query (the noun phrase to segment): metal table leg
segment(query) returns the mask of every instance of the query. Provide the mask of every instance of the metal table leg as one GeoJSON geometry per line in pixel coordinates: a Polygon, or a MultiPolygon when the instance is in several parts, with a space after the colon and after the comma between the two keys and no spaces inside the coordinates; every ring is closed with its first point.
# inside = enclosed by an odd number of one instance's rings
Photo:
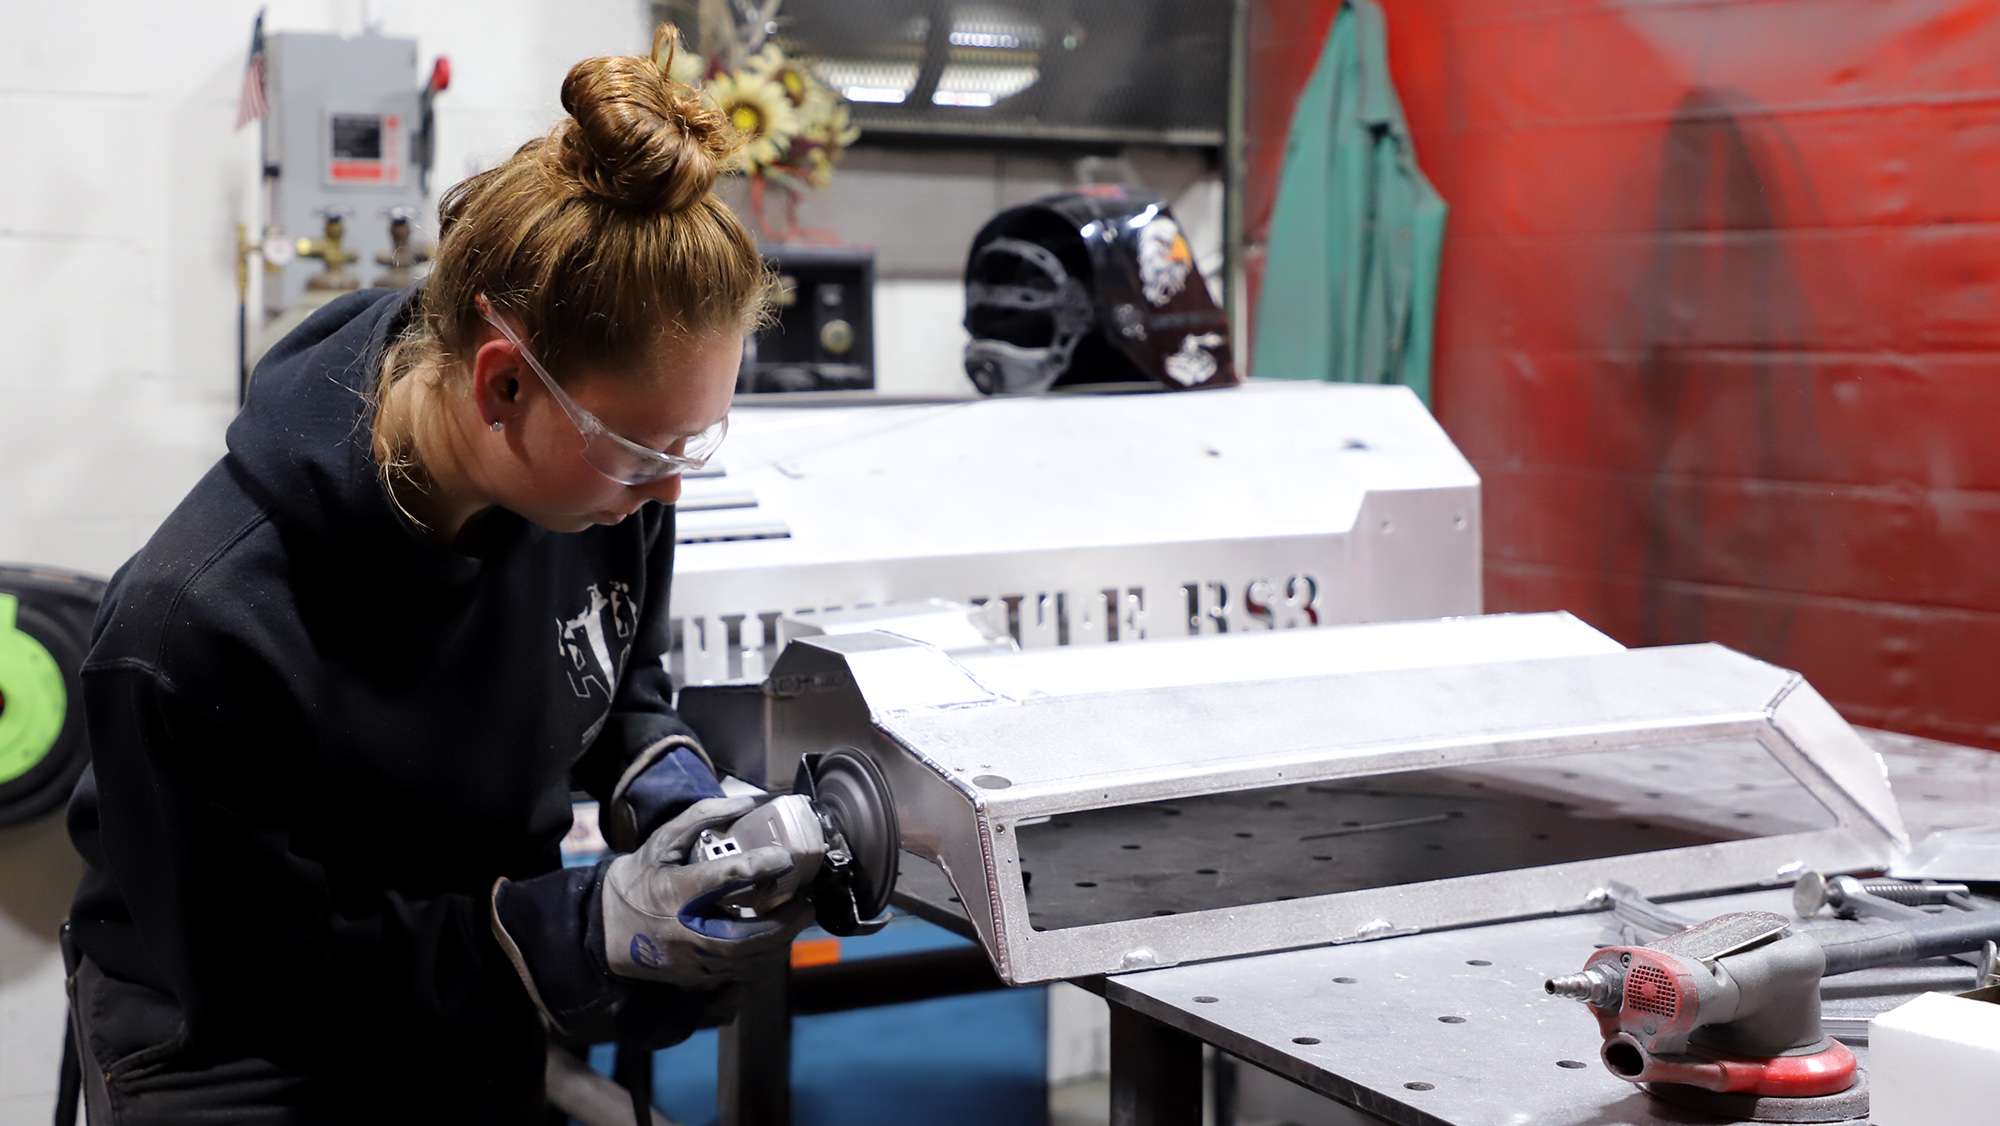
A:
{"type": "Polygon", "coordinates": [[[718,1108],[721,1126],[790,1126],[790,1066],[792,1049],[792,1016],[790,990],[790,968],[785,971],[742,983],[736,1018],[720,1030],[718,1061],[718,1108]]]}
{"type": "Polygon", "coordinates": [[[1235,1126],[1237,1097],[1239,1082],[1240,1061],[1219,1049],[1214,1052],[1212,1062],[1212,1080],[1209,1102],[1212,1126],[1235,1126]]]}
{"type": "Polygon", "coordinates": [[[1199,1039],[1173,1028],[1115,1001],[1110,1006],[1111,1060],[1111,1126],[1200,1126],[1202,1115],[1202,1055],[1199,1039]]]}
{"type": "Polygon", "coordinates": [[[790,1061],[794,1017],[916,1002],[1004,988],[980,947],[970,945],[798,969],[741,986],[735,1019],[720,1028],[718,1107],[723,1126],[787,1126],[790,1120],[790,1061]]]}

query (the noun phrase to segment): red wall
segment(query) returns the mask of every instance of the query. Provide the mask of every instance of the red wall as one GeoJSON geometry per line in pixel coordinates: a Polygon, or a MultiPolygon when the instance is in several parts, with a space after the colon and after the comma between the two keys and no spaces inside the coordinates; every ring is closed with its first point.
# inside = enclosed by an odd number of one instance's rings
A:
{"type": "MultiPolygon", "coordinates": [[[[2000,0],[1755,0],[1613,5],[1575,0],[1388,0],[1392,65],[1424,168],[1452,207],[1442,269],[1434,396],[1438,417],[1484,477],[1487,608],[1491,611],[1567,608],[1631,645],[1716,640],[1803,672],[1855,722],[2000,747],[2000,0]]],[[[1335,5],[1326,0],[1256,0],[1252,15],[1248,218],[1254,245],[1267,219],[1292,101],[1310,73],[1335,5]]]]}

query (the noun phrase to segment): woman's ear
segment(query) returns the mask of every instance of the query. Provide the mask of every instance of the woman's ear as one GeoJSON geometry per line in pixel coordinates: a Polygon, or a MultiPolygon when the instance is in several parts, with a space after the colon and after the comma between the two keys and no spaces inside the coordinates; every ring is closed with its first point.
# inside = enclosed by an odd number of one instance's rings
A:
{"type": "Polygon", "coordinates": [[[497,334],[478,345],[473,357],[471,391],[483,425],[513,422],[521,412],[521,359],[518,349],[497,334]]]}

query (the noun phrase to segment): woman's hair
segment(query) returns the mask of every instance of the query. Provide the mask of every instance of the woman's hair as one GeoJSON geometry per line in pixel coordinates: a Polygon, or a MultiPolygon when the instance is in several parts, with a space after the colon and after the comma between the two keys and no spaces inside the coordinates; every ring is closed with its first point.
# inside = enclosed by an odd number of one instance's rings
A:
{"type": "Polygon", "coordinates": [[[416,437],[439,392],[470,376],[470,355],[482,319],[473,299],[480,294],[516,323],[538,356],[558,378],[582,366],[612,372],[634,371],[659,344],[726,331],[749,331],[767,314],[772,285],[750,233],[711,189],[743,141],[722,112],[667,74],[678,36],[665,24],[657,30],[651,56],[597,57],[573,65],[560,88],[567,117],[546,136],[529,141],[499,165],[450,187],[439,206],[439,236],[433,264],[408,327],[386,354],[376,388],[372,447],[387,484],[417,468],[416,437]],[[427,386],[396,386],[419,369],[431,373],[427,386]]]}

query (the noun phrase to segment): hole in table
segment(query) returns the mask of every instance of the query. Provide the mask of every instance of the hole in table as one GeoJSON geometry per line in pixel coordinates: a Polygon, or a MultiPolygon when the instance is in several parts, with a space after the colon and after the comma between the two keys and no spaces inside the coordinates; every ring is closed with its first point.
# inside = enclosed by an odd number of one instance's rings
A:
{"type": "Polygon", "coordinates": [[[1565,1069],[1574,1070],[1585,1069],[1588,1065],[1581,1061],[1567,1059],[1557,1060],[1557,1067],[1565,1069]]]}
{"type": "Polygon", "coordinates": [[[1412,1081],[1402,1085],[1407,1089],[1413,1091],[1429,1091],[1434,1089],[1434,1085],[1428,1082],[1412,1081]]]}
{"type": "Polygon", "coordinates": [[[1441,1023],[1452,1024],[1461,1024],[1466,1023],[1467,1018],[1461,1016],[1451,1015],[1448,1015],[1437,1018],[1441,1023]]]}
{"type": "Polygon", "coordinates": [[[1317,1045],[1321,1042],[1318,1038],[1307,1036],[1302,1036],[1291,1039],[1293,1043],[1298,1045],[1307,1046],[1317,1045]]]}
{"type": "Polygon", "coordinates": [[[1334,983],[1341,984],[1354,984],[1358,983],[1358,979],[1351,977],[1342,976],[1332,979],[1334,983]]]}
{"type": "Polygon", "coordinates": [[[1467,966],[1486,967],[1493,965],[1492,961],[1481,959],[1471,959],[1466,962],[1467,966]]]}
{"type": "Polygon", "coordinates": [[[1209,1004],[1216,1003],[1218,998],[1207,995],[1198,995],[1193,998],[1194,1003],[1209,1004]]]}

